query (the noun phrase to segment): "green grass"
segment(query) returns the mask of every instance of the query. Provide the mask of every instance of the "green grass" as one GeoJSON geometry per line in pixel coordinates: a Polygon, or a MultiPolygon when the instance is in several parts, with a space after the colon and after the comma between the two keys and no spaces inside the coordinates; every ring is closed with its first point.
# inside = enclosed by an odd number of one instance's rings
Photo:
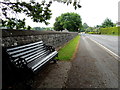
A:
{"type": "Polygon", "coordinates": [[[73,39],[71,41],[58,51],[58,59],[61,60],[71,60],[71,58],[72,58],[74,53],[76,49],[76,47],[79,41],[80,37],[80,35],[77,36],[73,39]]]}

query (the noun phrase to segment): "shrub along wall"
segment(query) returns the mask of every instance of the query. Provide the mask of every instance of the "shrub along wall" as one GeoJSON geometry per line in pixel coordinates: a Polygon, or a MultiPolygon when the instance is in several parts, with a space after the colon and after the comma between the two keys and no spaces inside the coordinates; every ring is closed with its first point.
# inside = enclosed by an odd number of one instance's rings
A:
{"type": "Polygon", "coordinates": [[[29,43],[36,42],[42,40],[45,44],[55,46],[53,47],[57,48],[63,45],[72,39],[76,36],[78,35],[78,33],[72,32],[65,32],[49,31],[45,31],[29,30],[8,30],[4,29],[3,31],[2,29],[2,46],[5,47],[9,47],[14,46],[21,45],[29,43]]]}
{"type": "Polygon", "coordinates": [[[120,27],[110,27],[108,28],[103,28],[99,29],[100,33],[103,34],[116,35],[118,35],[120,33],[119,29],[120,31],[120,27]]]}

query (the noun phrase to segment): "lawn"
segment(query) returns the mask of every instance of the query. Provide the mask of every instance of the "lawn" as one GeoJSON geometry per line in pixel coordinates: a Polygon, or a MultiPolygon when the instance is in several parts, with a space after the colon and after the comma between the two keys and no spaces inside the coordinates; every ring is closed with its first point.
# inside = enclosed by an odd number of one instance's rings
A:
{"type": "Polygon", "coordinates": [[[58,51],[58,59],[61,60],[71,60],[71,58],[72,58],[74,54],[79,41],[80,37],[80,35],[77,36],[73,39],[71,41],[58,51]]]}

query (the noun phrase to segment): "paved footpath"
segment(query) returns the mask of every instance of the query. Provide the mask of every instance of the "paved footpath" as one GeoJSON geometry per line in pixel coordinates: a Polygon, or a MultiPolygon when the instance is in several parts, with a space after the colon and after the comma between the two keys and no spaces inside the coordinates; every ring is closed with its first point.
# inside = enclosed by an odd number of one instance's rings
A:
{"type": "Polygon", "coordinates": [[[76,58],[72,61],[72,65],[70,71],[68,73],[68,78],[66,83],[65,88],[118,88],[118,61],[104,50],[92,41],[87,38],[88,37],[82,36],[81,35],[80,43],[76,58]]]}
{"type": "MultiPolygon", "coordinates": [[[[78,46],[78,51],[74,60],[70,61],[58,61],[57,64],[49,64],[35,76],[32,80],[28,81],[28,85],[30,85],[30,88],[117,88],[118,86],[118,61],[104,50],[95,43],[85,36],[81,36],[80,41],[79,48],[78,46]]],[[[26,88],[29,87],[21,83],[17,85],[14,87],[19,87],[19,90],[23,90],[26,86],[26,88]]]]}
{"type": "Polygon", "coordinates": [[[92,39],[93,40],[94,40],[101,44],[109,49],[113,52],[117,54],[118,54],[118,41],[119,39],[117,38],[120,38],[120,36],[104,35],[100,35],[90,34],[86,34],[87,37],[92,39]]]}

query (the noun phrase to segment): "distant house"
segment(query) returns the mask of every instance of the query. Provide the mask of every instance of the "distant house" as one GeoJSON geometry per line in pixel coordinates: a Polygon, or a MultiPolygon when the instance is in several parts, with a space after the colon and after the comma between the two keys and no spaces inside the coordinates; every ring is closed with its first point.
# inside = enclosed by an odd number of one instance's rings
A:
{"type": "Polygon", "coordinates": [[[120,26],[120,22],[117,22],[116,25],[117,27],[120,26]]]}
{"type": "Polygon", "coordinates": [[[64,30],[61,31],[63,32],[70,32],[66,29],[64,30]]]}

